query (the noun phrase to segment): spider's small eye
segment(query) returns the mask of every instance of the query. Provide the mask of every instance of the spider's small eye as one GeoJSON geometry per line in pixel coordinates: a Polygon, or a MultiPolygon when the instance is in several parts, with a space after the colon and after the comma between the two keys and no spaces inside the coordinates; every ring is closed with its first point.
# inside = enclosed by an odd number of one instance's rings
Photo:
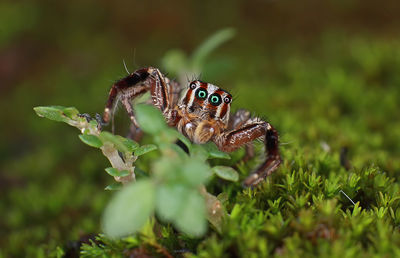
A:
{"type": "Polygon", "coordinates": [[[196,88],[196,86],[197,86],[195,82],[191,82],[193,83],[190,83],[189,87],[191,88],[189,89],[193,89],[192,90],[196,88]]]}
{"type": "Polygon", "coordinates": [[[199,88],[196,92],[196,97],[199,99],[206,99],[208,94],[206,90],[202,88],[199,88]]]}
{"type": "Polygon", "coordinates": [[[209,101],[210,101],[212,105],[217,106],[220,104],[221,104],[222,100],[220,95],[216,93],[215,93],[211,95],[209,99],[209,101]]]}
{"type": "Polygon", "coordinates": [[[229,103],[231,102],[231,98],[227,97],[225,97],[224,100],[224,102],[228,104],[229,103]]]}

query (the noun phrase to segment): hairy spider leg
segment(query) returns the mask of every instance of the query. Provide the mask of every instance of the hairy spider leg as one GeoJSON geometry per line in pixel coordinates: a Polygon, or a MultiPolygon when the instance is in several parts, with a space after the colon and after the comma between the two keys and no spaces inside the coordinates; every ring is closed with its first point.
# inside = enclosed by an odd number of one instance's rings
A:
{"type": "Polygon", "coordinates": [[[250,142],[256,139],[264,136],[264,139],[266,151],[266,158],[264,162],[244,180],[243,184],[245,187],[254,186],[260,182],[278,168],[281,162],[278,145],[279,143],[278,133],[272,125],[257,118],[253,118],[248,120],[239,127],[223,133],[215,138],[214,141],[221,151],[231,152],[237,149],[241,146],[250,142]]]}
{"type": "MultiPolygon", "coordinates": [[[[251,113],[247,110],[243,109],[238,109],[235,113],[231,115],[228,126],[228,130],[233,130],[238,129],[244,125],[251,117],[251,113]]],[[[247,162],[249,160],[254,157],[255,153],[253,142],[248,142],[244,147],[245,151],[245,155],[242,159],[243,162],[247,162]]]]}
{"type": "MultiPolygon", "coordinates": [[[[170,80],[162,75],[160,71],[155,68],[149,67],[147,68],[143,68],[138,70],[118,81],[112,85],[104,112],[103,117],[103,122],[108,123],[113,118],[115,109],[119,101],[123,104],[131,120],[135,127],[139,127],[136,121],[132,104],[132,100],[145,92],[150,91],[151,95],[152,104],[161,110],[164,114],[169,112],[172,108],[171,104],[176,102],[175,98],[178,94],[174,91],[170,91],[170,80]]],[[[178,85],[174,82],[174,86],[178,85]]]]}
{"type": "Polygon", "coordinates": [[[149,83],[145,83],[148,78],[150,74],[148,72],[146,68],[138,70],[131,74],[125,77],[113,84],[110,90],[109,95],[104,112],[103,117],[103,121],[108,124],[112,118],[113,120],[115,110],[119,101],[122,102],[130,117],[130,118],[134,124],[137,124],[134,117],[133,109],[131,105],[130,100],[141,94],[142,94],[150,89],[149,83]]]}

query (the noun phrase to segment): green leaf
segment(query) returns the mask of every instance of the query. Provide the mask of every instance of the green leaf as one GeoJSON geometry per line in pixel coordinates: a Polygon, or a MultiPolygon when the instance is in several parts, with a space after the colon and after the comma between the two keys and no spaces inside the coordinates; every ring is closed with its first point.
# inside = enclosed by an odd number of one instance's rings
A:
{"type": "Polygon", "coordinates": [[[109,168],[104,169],[107,173],[108,174],[111,176],[118,176],[119,172],[119,170],[115,168],[111,167],[109,168]]]}
{"type": "Polygon", "coordinates": [[[35,112],[36,112],[38,116],[47,118],[51,120],[62,122],[66,122],[70,119],[67,117],[66,117],[63,111],[66,108],[62,106],[50,106],[44,107],[46,106],[39,106],[41,107],[37,107],[33,108],[35,112]]]}
{"type": "Polygon", "coordinates": [[[168,147],[177,153],[181,159],[185,159],[189,157],[187,153],[179,146],[175,144],[171,144],[173,145],[169,145],[168,147]]]}
{"type": "Polygon", "coordinates": [[[161,150],[161,146],[166,144],[169,146],[170,143],[175,143],[177,139],[179,132],[172,128],[166,128],[156,135],[154,135],[154,140],[158,145],[160,148],[161,150]]]}
{"type": "Polygon", "coordinates": [[[233,168],[225,166],[216,166],[212,168],[212,171],[219,177],[226,180],[230,181],[237,182],[239,178],[238,172],[233,169],[233,168]]]}
{"type": "Polygon", "coordinates": [[[243,212],[243,208],[242,205],[241,205],[237,203],[236,203],[233,208],[231,212],[230,217],[232,220],[238,217],[239,217],[240,214],[244,214],[241,212],[243,212]]]}
{"type": "Polygon", "coordinates": [[[204,145],[194,144],[193,143],[191,150],[190,148],[190,152],[191,156],[196,158],[200,160],[203,160],[204,162],[208,159],[209,155],[208,151],[205,149],[204,145]]]}
{"type": "Polygon", "coordinates": [[[153,106],[143,104],[139,104],[135,106],[136,116],[136,118],[140,126],[140,127],[144,132],[152,134],[157,134],[161,132],[167,127],[165,120],[161,113],[158,109],[153,106]]]}
{"type": "Polygon", "coordinates": [[[196,158],[192,158],[188,160],[182,165],[182,170],[183,178],[187,183],[193,186],[196,186],[205,183],[212,173],[210,168],[204,161],[195,159],[196,158]]]}
{"type": "Polygon", "coordinates": [[[170,221],[178,220],[179,219],[178,215],[181,208],[186,200],[188,190],[181,184],[163,184],[157,188],[156,195],[156,210],[157,212],[163,220],[170,221]]]}
{"type": "Polygon", "coordinates": [[[159,159],[155,162],[153,164],[152,169],[154,177],[157,181],[164,182],[169,182],[173,184],[178,184],[182,183],[182,161],[179,157],[177,152],[176,154],[175,151],[170,151],[171,155],[173,156],[164,155],[159,159]]]}
{"type": "Polygon", "coordinates": [[[130,172],[127,170],[121,170],[120,172],[119,170],[119,175],[120,177],[124,177],[130,175],[130,172]]]}
{"type": "Polygon", "coordinates": [[[225,42],[231,39],[235,34],[235,30],[232,28],[226,28],[216,32],[216,33],[211,36],[196,49],[191,58],[193,67],[195,69],[201,69],[207,56],[214,50],[225,42]]]}
{"type": "Polygon", "coordinates": [[[190,236],[195,237],[199,237],[205,234],[207,229],[206,212],[205,201],[198,191],[194,190],[186,192],[186,200],[183,205],[179,211],[178,215],[178,219],[175,220],[175,224],[178,229],[183,232],[190,236]]]}
{"type": "Polygon", "coordinates": [[[191,141],[186,137],[179,132],[177,131],[175,131],[176,133],[177,138],[186,145],[186,146],[189,150],[190,151],[192,147],[191,141]]]}
{"type": "Polygon", "coordinates": [[[214,158],[225,159],[231,159],[230,155],[226,153],[219,150],[217,146],[212,142],[210,142],[202,145],[208,153],[210,159],[214,158]]]}
{"type": "Polygon", "coordinates": [[[134,151],[134,155],[136,156],[140,156],[149,152],[157,149],[157,146],[152,144],[147,144],[149,145],[143,145],[138,148],[134,151]]]}
{"type": "Polygon", "coordinates": [[[122,184],[117,182],[114,183],[105,187],[105,190],[114,191],[122,189],[122,184]]]}
{"type": "Polygon", "coordinates": [[[124,138],[120,136],[113,135],[112,133],[105,131],[104,131],[100,133],[99,137],[103,144],[107,142],[112,142],[110,143],[114,144],[115,148],[124,153],[130,151],[130,149],[125,145],[124,140],[126,138],[124,138]]]}
{"type": "Polygon", "coordinates": [[[76,108],[72,107],[67,107],[63,109],[63,111],[64,115],[71,119],[76,119],[79,113],[79,112],[76,108]]]}
{"type": "Polygon", "coordinates": [[[79,135],[80,140],[84,143],[92,147],[99,148],[104,145],[103,144],[102,142],[97,136],[93,135],[92,135],[83,134],[79,135]]]}
{"type": "Polygon", "coordinates": [[[134,233],[141,229],[149,218],[153,211],[155,206],[155,186],[150,180],[145,179],[132,183],[125,187],[115,195],[107,206],[103,215],[102,222],[104,232],[110,237],[122,237],[132,233],[134,233]]]}
{"type": "Polygon", "coordinates": [[[129,152],[134,152],[139,146],[140,145],[136,142],[132,140],[118,135],[119,136],[117,136],[124,145],[128,148],[129,152]]]}
{"type": "Polygon", "coordinates": [[[127,176],[131,173],[130,172],[126,170],[121,170],[121,171],[115,168],[111,167],[107,168],[104,170],[110,175],[115,177],[116,176],[122,177],[127,176]]]}

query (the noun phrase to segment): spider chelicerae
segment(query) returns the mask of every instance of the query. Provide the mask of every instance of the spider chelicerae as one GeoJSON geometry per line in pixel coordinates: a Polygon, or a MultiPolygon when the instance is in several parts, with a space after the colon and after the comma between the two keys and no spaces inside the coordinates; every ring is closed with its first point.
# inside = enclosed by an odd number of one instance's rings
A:
{"type": "Polygon", "coordinates": [[[187,87],[182,87],[175,81],[169,79],[161,73],[159,69],[150,67],[137,70],[113,84],[111,88],[103,116],[103,123],[109,123],[113,119],[115,108],[120,101],[127,111],[134,126],[140,128],[135,118],[132,100],[145,92],[150,91],[151,97],[151,103],[161,111],[168,125],[174,127],[193,142],[197,144],[203,144],[212,140],[221,151],[231,152],[242,146],[246,146],[256,139],[262,139],[265,144],[266,157],[262,164],[244,180],[243,185],[247,187],[256,185],[278,168],[281,162],[278,145],[279,141],[278,133],[271,124],[256,117],[251,117],[250,112],[242,109],[230,115],[230,108],[232,100],[231,94],[215,85],[198,80],[191,81],[187,87]]]}

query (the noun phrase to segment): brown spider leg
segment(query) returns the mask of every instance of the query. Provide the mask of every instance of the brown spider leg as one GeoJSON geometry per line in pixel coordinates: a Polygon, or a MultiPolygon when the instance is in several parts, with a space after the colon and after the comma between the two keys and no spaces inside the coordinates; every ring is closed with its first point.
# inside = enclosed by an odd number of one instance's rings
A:
{"type": "Polygon", "coordinates": [[[268,122],[261,121],[256,118],[254,122],[245,124],[241,128],[226,132],[215,138],[214,141],[220,150],[227,152],[230,152],[235,150],[244,144],[245,144],[265,135],[266,160],[253,172],[244,180],[243,184],[245,187],[254,186],[261,182],[265,178],[278,168],[278,167],[281,162],[278,145],[278,133],[268,122]]]}
{"type": "Polygon", "coordinates": [[[115,83],[110,90],[109,97],[104,111],[103,118],[104,122],[108,123],[112,117],[116,106],[119,101],[121,101],[129,115],[132,122],[138,128],[138,124],[136,121],[131,101],[138,96],[150,90],[151,96],[152,104],[162,111],[167,120],[170,124],[169,118],[172,111],[171,103],[170,99],[172,95],[168,92],[171,92],[170,88],[169,79],[163,76],[159,70],[155,68],[149,67],[147,68],[140,69],[115,83]]]}
{"type": "MultiPolygon", "coordinates": [[[[239,129],[249,120],[251,116],[250,112],[244,109],[239,109],[233,114],[229,120],[228,129],[233,130],[239,129]]],[[[254,152],[254,146],[252,142],[248,142],[250,143],[245,144],[244,148],[245,150],[245,154],[243,158],[241,159],[243,162],[247,162],[249,160],[254,157],[255,153],[254,152]]]]}
{"type": "Polygon", "coordinates": [[[265,144],[267,155],[266,159],[251,175],[247,177],[243,183],[244,186],[247,187],[256,185],[263,180],[278,168],[282,161],[279,152],[279,138],[278,133],[275,128],[270,125],[270,129],[267,129],[265,137],[265,144]]]}
{"type": "Polygon", "coordinates": [[[143,131],[138,127],[136,127],[132,122],[129,129],[129,131],[126,137],[135,141],[139,143],[143,136],[143,131]]]}
{"type": "Polygon", "coordinates": [[[239,109],[233,114],[232,114],[229,120],[228,128],[233,129],[239,128],[249,120],[251,116],[250,112],[244,109],[239,109]]]}
{"type": "Polygon", "coordinates": [[[105,123],[109,123],[110,119],[114,116],[114,112],[117,105],[119,101],[123,98],[132,99],[141,94],[149,90],[151,86],[147,83],[145,83],[149,76],[148,68],[144,68],[139,70],[138,70],[113,84],[110,90],[109,95],[103,116],[103,120],[105,123]]]}
{"type": "Polygon", "coordinates": [[[123,97],[121,101],[125,108],[128,114],[130,119],[135,126],[138,127],[139,127],[138,122],[136,120],[134,113],[133,107],[131,101],[132,100],[126,97],[123,97]]]}

